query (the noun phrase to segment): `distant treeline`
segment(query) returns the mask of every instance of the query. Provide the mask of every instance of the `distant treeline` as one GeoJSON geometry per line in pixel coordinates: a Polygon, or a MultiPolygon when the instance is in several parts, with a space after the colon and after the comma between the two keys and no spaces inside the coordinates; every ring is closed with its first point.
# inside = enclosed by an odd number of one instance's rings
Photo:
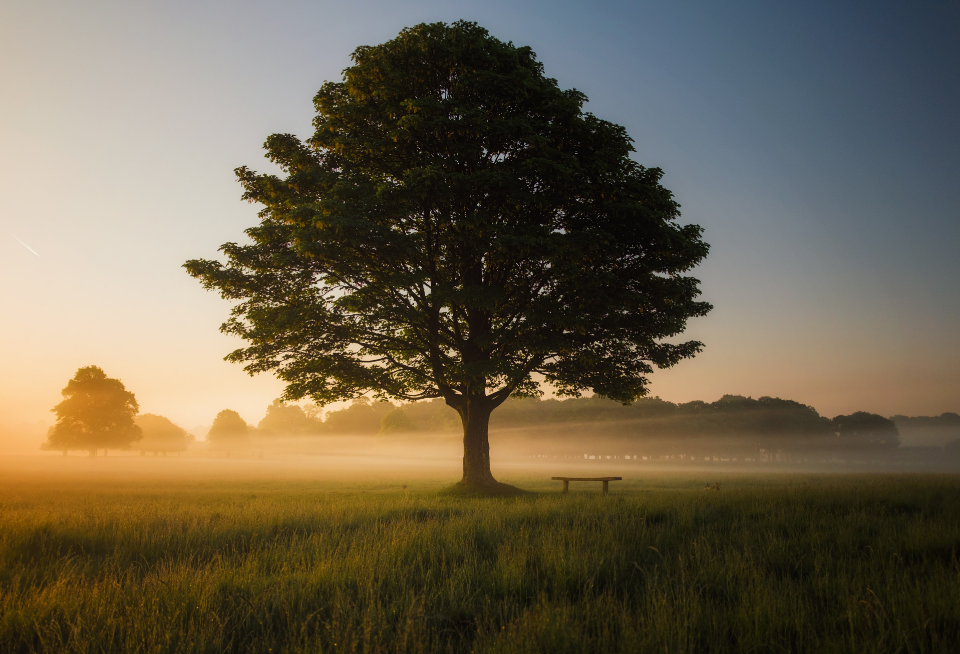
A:
{"type": "Polygon", "coordinates": [[[950,444],[949,449],[960,452],[960,416],[956,413],[944,413],[939,416],[931,416],[910,417],[902,415],[896,415],[891,418],[898,428],[901,435],[906,440],[937,446],[950,444]]]}
{"type": "MultiPolygon", "coordinates": [[[[813,408],[795,401],[769,397],[754,398],[735,395],[726,395],[712,403],[697,401],[677,404],[657,398],[645,398],[627,406],[600,397],[567,399],[510,399],[493,412],[490,429],[528,429],[535,432],[562,434],[571,430],[558,428],[565,425],[609,423],[608,433],[620,439],[649,438],[657,439],[711,437],[731,437],[751,439],[801,440],[822,443],[835,439],[845,445],[893,448],[899,446],[899,432],[924,430],[942,435],[945,441],[960,438],[960,415],[949,412],[937,417],[917,417],[895,416],[891,419],[875,414],[861,412],[829,418],[822,416],[813,408]]],[[[262,435],[381,434],[412,432],[457,432],[460,428],[459,416],[440,399],[401,405],[361,398],[343,409],[322,414],[316,406],[304,408],[275,401],[257,428],[262,435]]]]}
{"type": "MultiPolygon", "coordinates": [[[[561,448],[580,448],[586,439],[672,450],[709,438],[722,440],[725,450],[761,451],[871,449],[897,449],[904,434],[912,444],[944,446],[947,453],[960,453],[960,415],[949,412],[936,417],[883,416],[862,412],[826,418],[808,405],[778,398],[725,395],[714,403],[699,401],[677,404],[653,397],[625,405],[600,397],[564,399],[510,398],[492,414],[490,428],[521,449],[548,443],[561,448]]],[[[195,437],[163,416],[139,413],[135,395],[95,365],[80,368],[61,393],[65,399],[53,408],[58,418],[41,449],[56,451],[86,450],[95,456],[99,449],[140,450],[141,454],[185,451],[195,437]]],[[[333,435],[456,434],[461,430],[460,416],[440,399],[398,405],[361,396],[343,409],[325,412],[316,405],[299,406],[274,400],[257,427],[250,427],[235,410],[220,410],[206,436],[207,445],[216,450],[242,450],[251,444],[250,438],[333,435]]]]}

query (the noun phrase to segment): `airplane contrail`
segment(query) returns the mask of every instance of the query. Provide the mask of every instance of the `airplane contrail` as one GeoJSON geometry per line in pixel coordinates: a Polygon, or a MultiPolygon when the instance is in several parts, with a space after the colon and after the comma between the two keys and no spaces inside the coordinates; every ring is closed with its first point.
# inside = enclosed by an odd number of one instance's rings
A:
{"type": "Polygon", "coordinates": [[[40,257],[40,255],[23,241],[21,239],[11,232],[11,235],[22,245],[38,257],[40,257]]]}

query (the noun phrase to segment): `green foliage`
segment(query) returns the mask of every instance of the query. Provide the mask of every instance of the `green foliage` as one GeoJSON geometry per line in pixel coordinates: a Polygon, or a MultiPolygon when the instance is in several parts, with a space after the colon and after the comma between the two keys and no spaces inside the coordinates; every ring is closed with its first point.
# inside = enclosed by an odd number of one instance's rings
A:
{"type": "Polygon", "coordinates": [[[539,401],[535,399],[510,400],[491,421],[497,427],[507,427],[560,422],[627,421],[646,420],[648,428],[654,424],[658,433],[665,435],[741,435],[752,434],[809,436],[831,434],[831,422],[820,416],[813,408],[794,401],[768,397],[756,399],[734,395],[725,395],[713,404],[699,401],[676,404],[657,398],[642,398],[628,407],[602,397],[539,401]]]}
{"type": "Polygon", "coordinates": [[[652,398],[646,397],[627,405],[602,397],[541,400],[537,398],[513,398],[507,401],[493,418],[492,423],[497,427],[519,426],[548,423],[611,421],[618,421],[657,417],[676,414],[677,409],[676,405],[662,400],[658,397],[652,398]]]}
{"type": "Polygon", "coordinates": [[[412,420],[407,413],[399,409],[394,409],[383,415],[381,420],[380,433],[382,434],[412,432],[416,430],[416,425],[412,420]]]}
{"type": "Polygon", "coordinates": [[[768,397],[756,399],[735,395],[724,395],[721,399],[713,403],[694,402],[678,405],[678,418],[674,426],[675,433],[687,433],[697,435],[729,435],[795,437],[827,436],[832,435],[831,422],[826,417],[821,417],[814,408],[794,401],[768,397]]]}
{"type": "Polygon", "coordinates": [[[50,430],[45,449],[69,451],[67,450],[127,449],[131,443],[142,438],[142,431],[134,422],[139,408],[134,394],[126,390],[121,380],[107,377],[103,370],[96,366],[88,366],[79,369],[61,393],[65,399],[51,410],[57,415],[57,422],[50,430]]]}
{"type": "Polygon", "coordinates": [[[207,441],[216,445],[227,447],[241,445],[247,442],[249,429],[248,425],[238,413],[229,409],[224,409],[218,413],[207,435],[207,441]]]}
{"type": "Polygon", "coordinates": [[[142,431],[143,437],[138,443],[138,447],[143,451],[163,452],[174,451],[185,451],[189,443],[193,441],[194,437],[165,417],[153,414],[142,414],[136,418],[136,424],[142,431]]]}
{"type": "MultiPolygon", "coordinates": [[[[622,442],[650,443],[651,439],[671,439],[682,449],[694,446],[690,439],[718,437],[730,440],[727,446],[751,451],[763,447],[793,451],[800,450],[837,451],[896,448],[898,443],[896,425],[881,416],[861,412],[831,420],[818,414],[814,408],[795,401],[769,397],[754,398],[735,395],[725,395],[713,403],[697,401],[677,404],[650,396],[627,405],[602,397],[557,399],[510,398],[491,416],[491,427],[498,429],[540,428],[546,425],[599,425],[615,423],[608,428],[622,442]]],[[[362,434],[413,432],[453,432],[461,427],[457,414],[441,400],[406,403],[398,406],[388,403],[373,403],[362,397],[349,408],[329,413],[322,427],[325,433],[362,434]]],[[[941,419],[894,417],[895,421],[918,421],[924,424],[933,423],[937,429],[952,427],[952,413],[941,419]]],[[[566,445],[561,433],[548,431],[554,446],[566,445]]]]}
{"type": "Polygon", "coordinates": [[[700,342],[669,343],[664,340],[682,333],[689,317],[705,315],[711,306],[698,300],[698,280],[685,275],[708,254],[698,225],[677,225],[678,203],[659,183],[663,172],[633,162],[631,141],[623,128],[583,112],[584,94],[559,88],[529,48],[501,42],[471,22],[420,24],[383,45],[357,48],[341,82],[326,82],[317,95],[313,137],[304,142],[287,133],[267,138],[267,157],[284,170],[284,177],[237,169],[247,200],[263,205],[260,224],[247,230],[251,245],[228,243],[221,247],[228,263],[198,259],[184,264],[189,273],[237,304],[223,330],[249,342],[227,357],[252,373],[270,371],[288,383],[283,399],[310,397],[322,404],[355,397],[367,391],[403,400],[442,398],[461,412],[472,401],[492,410],[509,396],[539,393],[533,376],[538,373],[565,395],[591,389],[625,403],[643,396],[652,366],[668,367],[700,351],[700,342]]]}
{"type": "Polygon", "coordinates": [[[419,432],[453,432],[461,429],[461,421],[459,416],[441,399],[423,401],[403,404],[398,408],[414,426],[415,430],[419,432]]]}
{"type": "Polygon", "coordinates": [[[322,421],[308,416],[300,406],[286,404],[280,399],[276,399],[267,409],[265,417],[259,422],[258,427],[261,431],[275,435],[306,435],[319,433],[323,429],[322,421]]]}
{"type": "Polygon", "coordinates": [[[368,397],[361,397],[354,400],[351,405],[341,410],[328,413],[324,425],[326,432],[338,434],[375,434],[379,432],[385,415],[396,409],[392,403],[384,401],[372,402],[368,397]]]}
{"type": "MultiPolygon", "coordinates": [[[[658,398],[642,398],[628,406],[602,397],[564,399],[510,398],[491,416],[491,427],[502,429],[550,424],[611,422],[630,423],[620,428],[639,437],[650,434],[680,436],[758,435],[790,437],[833,436],[832,421],[819,415],[813,408],[794,401],[767,397],[756,399],[740,396],[726,395],[714,403],[698,402],[676,404],[658,398]]],[[[456,413],[441,401],[403,404],[393,410],[391,420],[402,421],[410,431],[428,432],[453,430],[460,426],[456,413]]],[[[374,433],[370,419],[367,433],[374,433]]],[[[340,412],[331,412],[331,418],[340,412]]]]}
{"type": "Polygon", "coordinates": [[[956,476],[737,476],[709,477],[722,483],[721,493],[703,492],[704,477],[654,477],[618,483],[607,497],[584,489],[561,497],[555,483],[535,483],[543,495],[516,499],[466,500],[438,497],[430,485],[403,492],[387,483],[319,486],[317,480],[210,482],[182,486],[133,482],[78,489],[77,483],[16,484],[0,479],[0,649],[6,652],[445,652],[819,652],[955,652],[960,636],[960,484],[956,476]]]}

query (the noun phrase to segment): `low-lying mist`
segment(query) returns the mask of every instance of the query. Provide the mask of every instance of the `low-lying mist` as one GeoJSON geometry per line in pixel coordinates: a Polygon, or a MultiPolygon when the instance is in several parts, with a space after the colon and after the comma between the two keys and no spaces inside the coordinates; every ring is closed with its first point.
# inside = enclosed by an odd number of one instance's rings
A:
{"type": "MultiPolygon", "coordinates": [[[[725,396],[716,402],[676,404],[650,397],[627,407],[601,398],[561,400],[511,399],[492,414],[490,437],[494,475],[572,475],[605,474],[638,475],[649,469],[803,471],[960,471],[960,417],[953,413],[935,417],[880,416],[861,412],[831,419],[820,416],[813,408],[790,400],[725,396]]],[[[362,399],[345,408],[325,413],[317,407],[290,405],[275,400],[257,426],[249,425],[234,411],[222,410],[203,434],[190,433],[160,415],[142,414],[136,418],[143,436],[123,449],[62,450],[44,443],[46,426],[41,423],[0,431],[0,455],[38,455],[70,461],[56,468],[68,473],[78,457],[101,460],[92,470],[105,474],[199,475],[319,475],[339,479],[391,479],[399,482],[422,477],[455,480],[460,471],[463,449],[458,415],[440,401],[401,405],[362,399]],[[103,462],[121,457],[124,465],[103,462]]]]}

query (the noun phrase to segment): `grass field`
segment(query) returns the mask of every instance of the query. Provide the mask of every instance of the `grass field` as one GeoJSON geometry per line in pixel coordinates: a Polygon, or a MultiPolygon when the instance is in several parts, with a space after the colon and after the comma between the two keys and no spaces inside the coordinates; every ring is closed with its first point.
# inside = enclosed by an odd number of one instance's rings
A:
{"type": "Polygon", "coordinates": [[[7,652],[396,652],[956,652],[960,643],[960,476],[671,475],[660,473],[612,484],[609,497],[584,484],[561,497],[558,483],[523,477],[503,479],[535,491],[525,498],[482,500],[438,496],[439,482],[416,482],[405,489],[395,480],[321,484],[306,477],[215,479],[66,478],[0,481],[0,650],[7,652]],[[704,482],[721,481],[721,492],[704,492],[704,482]]]}

